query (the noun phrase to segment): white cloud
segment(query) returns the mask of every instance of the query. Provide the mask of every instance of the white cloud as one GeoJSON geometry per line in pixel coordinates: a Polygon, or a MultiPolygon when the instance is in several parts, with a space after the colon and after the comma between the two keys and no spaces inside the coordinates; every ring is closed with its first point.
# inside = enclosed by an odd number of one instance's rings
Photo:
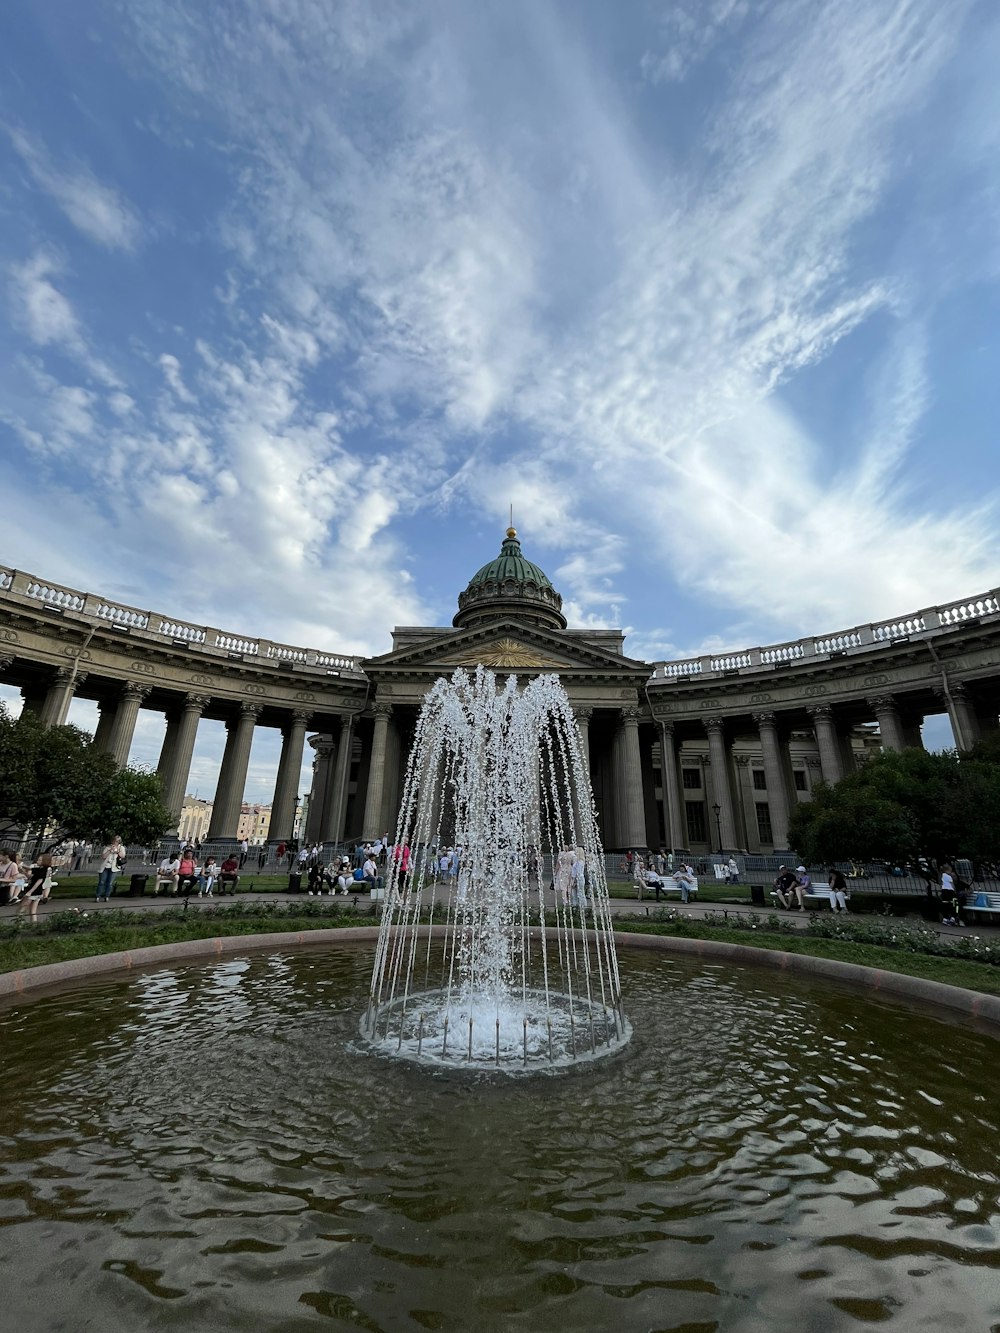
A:
{"type": "Polygon", "coordinates": [[[134,250],[140,237],[140,226],[133,210],[115,190],[101,183],[84,167],[57,166],[37,140],[18,129],[8,129],[10,139],[36,184],[54,200],[73,224],[88,238],[109,249],[134,250]]]}
{"type": "Polygon", "coordinates": [[[68,354],[104,385],[114,389],[121,389],[120,380],[103,359],[91,349],[83,328],[70,301],[55,284],[54,279],[60,272],[60,266],[52,256],[40,252],[32,259],[11,266],[11,293],[14,319],[35,346],[55,347],[68,354]]]}
{"type": "MultiPolygon", "coordinates": [[[[857,241],[905,170],[904,135],[952,57],[965,4],[773,3],[753,10],[739,0],[670,6],[656,44],[642,38],[644,86],[618,84],[564,10],[530,5],[519,21],[517,83],[492,41],[511,34],[493,15],[447,24],[408,6],[264,5],[244,13],[137,1],[124,19],[150,60],[177,121],[162,132],[178,143],[192,102],[229,175],[226,214],[205,224],[225,252],[209,319],[143,350],[164,377],[148,395],[135,383],[102,406],[63,375],[53,406],[24,417],[25,437],[58,427],[93,476],[112,476],[144,530],[168,520],[174,538],[155,576],[199,617],[333,646],[383,647],[387,626],[422,618],[396,535],[402,518],[425,509],[504,526],[510,500],[527,549],[558,582],[574,624],[638,616],[625,594],[639,568],[687,583],[741,632],[749,624],[775,626],[775,637],[907,609],[986,582],[993,560],[973,524],[915,509],[905,489],[905,463],[925,420],[932,370],[918,274],[868,254],[857,241]],[[870,437],[832,458],[774,392],[878,315],[899,330],[881,358],[870,437]],[[698,110],[678,135],[669,121],[679,81],[736,37],[742,44],[727,81],[699,88],[698,110]]],[[[64,350],[100,379],[99,362],[52,259],[40,255],[13,272],[14,313],[35,348],[64,350]]],[[[648,603],[648,648],[687,640],[648,603]]]]}

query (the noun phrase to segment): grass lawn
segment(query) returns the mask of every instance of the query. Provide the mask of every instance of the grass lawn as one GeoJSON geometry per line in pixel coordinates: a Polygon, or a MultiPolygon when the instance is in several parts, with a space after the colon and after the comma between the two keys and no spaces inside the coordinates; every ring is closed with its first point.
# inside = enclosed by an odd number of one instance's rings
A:
{"type": "MultiPolygon", "coordinates": [[[[0,972],[165,943],[227,935],[244,935],[378,924],[378,915],[366,904],[357,912],[348,900],[272,907],[261,903],[236,903],[183,916],[179,912],[139,917],[132,912],[104,916],[85,923],[73,918],[64,929],[25,926],[6,928],[0,941],[0,972]]],[[[615,920],[616,931],[718,940],[750,947],[836,959],[993,994],[1000,994],[1000,966],[958,958],[947,958],[851,940],[815,938],[803,934],[740,930],[684,918],[675,921],[615,920]]]]}
{"type": "Polygon", "coordinates": [[[991,964],[922,954],[853,941],[810,938],[806,935],[729,929],[687,920],[674,923],[632,922],[615,920],[616,931],[717,940],[762,949],[827,958],[921,978],[991,994],[1000,994],[1000,967],[991,964]]]}

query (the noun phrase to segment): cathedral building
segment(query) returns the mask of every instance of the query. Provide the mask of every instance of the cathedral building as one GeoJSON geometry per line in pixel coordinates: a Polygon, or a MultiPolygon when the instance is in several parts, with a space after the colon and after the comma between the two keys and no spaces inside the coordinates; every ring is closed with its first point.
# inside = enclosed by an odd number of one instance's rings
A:
{"type": "Polygon", "coordinates": [[[478,569],[461,592],[451,626],[396,627],[386,654],[364,659],[200,625],[82,592],[0,565],[0,681],[20,689],[24,705],[50,724],[62,723],[73,697],[96,699],[99,716],[94,742],[124,764],[141,708],[162,713],[166,724],[158,765],[166,803],[180,822],[198,726],[205,717],[225,722],[227,739],[216,790],[206,807],[207,839],[234,838],[240,829],[250,751],[256,727],[274,727],[282,739],[266,836],[272,841],[342,842],[394,833],[415,725],[424,697],[439,677],[480,665],[525,681],[539,674],[557,673],[571,701],[589,762],[597,815],[605,847],[767,852],[787,850],[790,815],[820,780],[834,784],[877,749],[920,745],[923,718],[946,712],[958,748],[967,749],[997,724],[1000,707],[1000,594],[994,591],[879,622],[777,644],[679,661],[650,663],[628,656],[620,630],[568,628],[559,594],[543,571],[524,556],[516,530],[509,528],[496,557],[478,569]],[[311,791],[298,794],[305,744],[313,750],[311,791]]]}

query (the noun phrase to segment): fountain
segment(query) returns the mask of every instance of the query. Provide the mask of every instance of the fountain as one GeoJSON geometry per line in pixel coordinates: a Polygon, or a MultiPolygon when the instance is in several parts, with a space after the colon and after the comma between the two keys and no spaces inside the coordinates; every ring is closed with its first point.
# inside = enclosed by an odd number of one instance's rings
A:
{"type": "Polygon", "coordinates": [[[362,1037],[377,1051],[423,1062],[517,1073],[592,1060],[620,1049],[632,1034],[623,1009],[604,867],[585,756],[569,701],[556,675],[537,677],[521,690],[513,674],[502,684],[482,666],[438,681],[424,702],[409,763],[394,852],[386,874],[385,902],[368,1003],[361,1024],[362,1037]]]}

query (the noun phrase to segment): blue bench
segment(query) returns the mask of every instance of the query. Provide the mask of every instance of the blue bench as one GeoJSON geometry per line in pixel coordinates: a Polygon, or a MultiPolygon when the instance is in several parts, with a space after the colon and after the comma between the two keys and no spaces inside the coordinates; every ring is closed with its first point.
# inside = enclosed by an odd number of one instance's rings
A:
{"type": "Polygon", "coordinates": [[[1000,893],[992,892],[975,892],[971,902],[967,903],[963,911],[969,914],[981,914],[987,917],[1000,917],[1000,893]]]}

